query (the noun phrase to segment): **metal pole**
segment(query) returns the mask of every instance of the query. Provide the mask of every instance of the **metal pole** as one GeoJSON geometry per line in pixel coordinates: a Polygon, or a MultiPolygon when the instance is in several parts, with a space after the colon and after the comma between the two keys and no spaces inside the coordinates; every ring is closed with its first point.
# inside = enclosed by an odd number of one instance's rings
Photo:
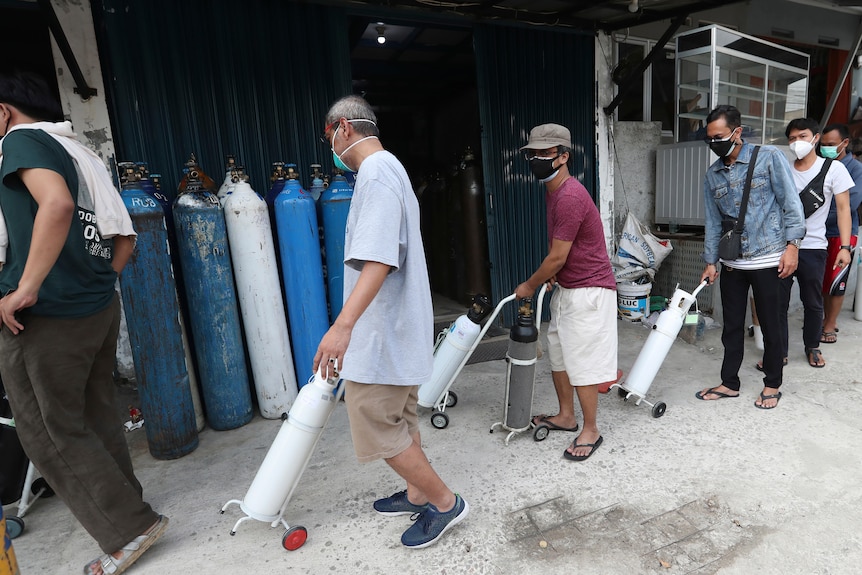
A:
{"type": "Polygon", "coordinates": [[[859,27],[857,31],[855,42],[849,52],[839,79],[836,84],[820,122],[821,128],[826,125],[833,111],[842,88],[845,82],[851,66],[856,59],[856,55],[862,41],[862,19],[860,19],[859,27]]]}
{"type": "Polygon", "coordinates": [[[75,82],[76,86],[74,91],[80,95],[83,101],[87,101],[93,96],[97,94],[97,90],[88,85],[78,64],[60,23],[57,17],[50,0],[38,0],[38,4],[48,20],[48,24],[52,34],[75,82]]]}
{"type": "Polygon", "coordinates": [[[687,13],[677,17],[673,20],[668,28],[656,43],[651,51],[631,74],[627,77],[619,88],[617,94],[610,104],[604,108],[604,112],[608,115],[612,114],[635,83],[658,56],[672,36],[685,21],[689,14],[687,13]]]}

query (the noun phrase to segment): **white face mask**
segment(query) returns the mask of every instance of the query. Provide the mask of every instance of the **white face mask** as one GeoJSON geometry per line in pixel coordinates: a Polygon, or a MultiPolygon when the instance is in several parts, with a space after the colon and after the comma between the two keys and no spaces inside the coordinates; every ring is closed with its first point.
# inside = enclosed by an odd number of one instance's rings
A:
{"type": "Polygon", "coordinates": [[[807,156],[814,148],[814,143],[802,140],[797,140],[789,145],[791,151],[796,155],[797,159],[801,160],[807,156]]]}

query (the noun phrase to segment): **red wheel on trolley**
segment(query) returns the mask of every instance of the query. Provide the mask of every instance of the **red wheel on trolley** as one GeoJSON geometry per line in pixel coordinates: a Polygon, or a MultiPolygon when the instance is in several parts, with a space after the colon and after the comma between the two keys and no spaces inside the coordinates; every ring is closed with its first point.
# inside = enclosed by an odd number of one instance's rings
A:
{"type": "Polygon", "coordinates": [[[307,528],[300,526],[295,526],[286,531],[282,539],[282,545],[286,550],[291,551],[298,549],[307,541],[307,528]]]}

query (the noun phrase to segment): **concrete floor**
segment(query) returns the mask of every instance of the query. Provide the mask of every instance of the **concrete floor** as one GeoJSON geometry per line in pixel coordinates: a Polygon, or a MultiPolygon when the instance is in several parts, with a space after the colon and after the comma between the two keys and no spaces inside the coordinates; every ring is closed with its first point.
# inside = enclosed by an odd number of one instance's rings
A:
{"type": "MultiPolygon", "coordinates": [[[[423,443],[436,470],[472,505],[469,517],[430,549],[406,550],[398,542],[408,517],[383,518],[372,511],[372,501],[402,488],[400,480],[381,462],[359,465],[354,458],[345,409],[339,405],[288,507],[287,521],[307,527],[310,536],[303,547],[290,553],[281,547],[282,529],[253,521],[243,524],[233,538],[228,532],[241,514],[235,506],[222,515],[217,512],[228,499],[243,497],[281,422],[257,418],[243,428],[225,432],[203,431],[198,450],[177,461],[157,461],[148,454],[143,430],[127,434],[147,500],[172,520],[167,534],[129,571],[135,575],[232,573],[507,574],[711,574],[857,574],[862,556],[862,488],[859,350],[862,343],[862,323],[853,320],[849,299],[840,319],[839,343],[823,346],[826,369],[809,368],[801,351],[801,311],[791,313],[791,355],[780,405],[773,411],[756,410],[752,403],[761,389],[760,374],[752,367],[759,354],[748,338],[741,398],[704,403],[693,396],[698,389],[717,384],[722,352],[719,329],[710,329],[695,346],[677,339],[649,394],[668,403],[666,416],[654,420],[647,407],[625,402],[614,392],[600,397],[599,420],[605,443],[589,461],[573,464],[560,456],[574,434],[554,432],[542,443],[523,433],[505,445],[503,433],[488,434],[489,427],[501,418],[506,366],[503,360],[467,366],[452,388],[460,396],[445,430],[431,428],[427,410],[422,417],[423,443]]],[[[13,543],[23,575],[80,573],[83,565],[99,553],[95,544],[57,498],[37,501],[26,516],[27,531],[13,543]]],[[[621,368],[628,371],[650,332],[639,323],[619,322],[621,368]]],[[[556,412],[546,357],[538,365],[534,412],[556,412]]]]}

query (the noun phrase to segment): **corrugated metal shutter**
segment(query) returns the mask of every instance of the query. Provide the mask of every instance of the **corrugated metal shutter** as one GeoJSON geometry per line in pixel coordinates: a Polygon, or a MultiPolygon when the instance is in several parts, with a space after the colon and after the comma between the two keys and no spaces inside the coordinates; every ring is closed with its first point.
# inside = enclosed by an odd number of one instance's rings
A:
{"type": "Polygon", "coordinates": [[[318,162],[331,167],[330,148],[318,141],[327,107],[338,98],[351,93],[350,65],[346,34],[346,17],[342,9],[325,6],[268,0],[245,4],[229,0],[104,0],[93,2],[111,111],[117,157],[121,160],[148,161],[152,171],[160,171],[168,188],[180,181],[182,165],[194,150],[203,169],[219,183],[223,180],[225,154],[232,153],[246,166],[253,187],[262,194],[269,186],[270,163],[274,161],[297,163],[305,186],[310,183],[309,164],[318,162]]]}
{"type": "MultiPolygon", "coordinates": [[[[543,188],[531,174],[519,149],[526,141],[529,130],[535,125],[552,122],[564,125],[571,130],[574,149],[572,172],[595,197],[595,118],[594,39],[590,34],[483,25],[475,27],[475,44],[482,129],[482,141],[493,296],[495,302],[508,295],[538,267],[547,253],[547,234],[543,188]]],[[[504,322],[511,323],[513,314],[508,309],[504,322]]]]}

